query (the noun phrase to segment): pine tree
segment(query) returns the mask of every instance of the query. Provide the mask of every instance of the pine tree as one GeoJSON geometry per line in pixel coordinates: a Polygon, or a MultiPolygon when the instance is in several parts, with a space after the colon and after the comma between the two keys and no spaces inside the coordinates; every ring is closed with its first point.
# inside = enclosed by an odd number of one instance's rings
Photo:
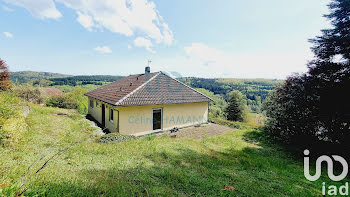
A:
{"type": "Polygon", "coordinates": [[[244,95],[240,92],[236,90],[234,90],[228,94],[228,105],[225,111],[227,119],[231,121],[242,121],[244,120],[245,106],[245,102],[244,95]]]}
{"type": "Polygon", "coordinates": [[[316,57],[316,62],[324,61],[327,62],[331,62],[333,57],[336,55],[341,55],[344,61],[349,61],[350,57],[350,45],[349,47],[350,39],[350,0],[333,0],[329,5],[331,13],[324,16],[331,21],[333,28],[329,29],[322,30],[322,35],[310,40],[314,45],[312,49],[317,58],[316,57]]]}
{"type": "Polygon", "coordinates": [[[5,62],[1,58],[0,61],[0,90],[7,90],[10,86],[11,82],[10,84],[10,74],[8,70],[8,68],[5,62]]]}
{"type": "Polygon", "coordinates": [[[350,88],[350,0],[334,0],[329,4],[330,14],[324,16],[331,21],[333,28],[322,30],[322,35],[310,41],[315,45],[312,49],[316,58],[308,64],[309,69],[308,73],[310,78],[309,82],[313,95],[317,99],[314,107],[325,131],[327,137],[335,142],[345,142],[350,139],[350,106],[349,99],[346,95],[350,88]]]}

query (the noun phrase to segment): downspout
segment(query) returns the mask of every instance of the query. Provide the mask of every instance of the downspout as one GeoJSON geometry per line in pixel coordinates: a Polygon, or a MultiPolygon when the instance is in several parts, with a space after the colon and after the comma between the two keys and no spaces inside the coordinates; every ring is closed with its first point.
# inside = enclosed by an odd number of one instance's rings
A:
{"type": "Polygon", "coordinates": [[[120,124],[119,123],[119,110],[116,109],[117,113],[117,132],[119,133],[120,124]]]}

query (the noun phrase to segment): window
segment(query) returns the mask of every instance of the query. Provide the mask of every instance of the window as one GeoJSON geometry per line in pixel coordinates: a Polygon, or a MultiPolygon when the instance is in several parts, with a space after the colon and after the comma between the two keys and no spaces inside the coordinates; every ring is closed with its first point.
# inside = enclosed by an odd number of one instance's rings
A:
{"type": "Polygon", "coordinates": [[[96,102],[96,107],[99,107],[99,105],[97,101],[96,102]]]}
{"type": "Polygon", "coordinates": [[[93,108],[94,106],[94,101],[92,100],[90,100],[90,107],[93,108]]]}
{"type": "Polygon", "coordinates": [[[110,109],[109,114],[109,118],[110,122],[113,122],[114,118],[114,110],[112,109],[110,109]]]}

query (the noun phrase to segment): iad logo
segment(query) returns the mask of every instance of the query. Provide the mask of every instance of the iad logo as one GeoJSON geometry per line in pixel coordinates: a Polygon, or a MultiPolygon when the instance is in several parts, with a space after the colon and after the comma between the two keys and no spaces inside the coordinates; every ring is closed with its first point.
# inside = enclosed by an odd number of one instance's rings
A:
{"type": "MultiPolygon", "coordinates": [[[[333,159],[341,163],[343,167],[343,171],[340,175],[336,176],[333,173],[333,163],[332,159],[328,156],[322,155],[324,156],[320,156],[316,161],[316,171],[315,175],[311,176],[309,172],[309,157],[304,157],[304,174],[306,178],[310,181],[315,181],[320,178],[321,174],[321,164],[324,160],[327,164],[328,170],[328,176],[331,180],[336,181],[340,181],[344,179],[347,175],[348,171],[348,165],[346,161],[343,157],[335,155],[332,155],[333,159]]],[[[309,155],[310,151],[308,150],[304,150],[304,155],[307,156],[309,155]]]]}
{"type": "MultiPolygon", "coordinates": [[[[310,154],[310,151],[306,149],[304,152],[305,157],[304,158],[304,176],[310,181],[315,181],[319,179],[321,175],[321,167],[322,162],[326,162],[327,166],[328,177],[332,180],[335,181],[340,181],[344,179],[347,176],[348,172],[348,164],[344,158],[340,156],[336,155],[332,155],[332,157],[331,159],[331,157],[324,155],[319,157],[316,161],[316,172],[314,175],[310,175],[309,168],[309,159],[308,155],[310,154]],[[333,170],[333,162],[332,158],[337,161],[342,165],[343,169],[342,173],[339,175],[334,175],[333,170]]],[[[348,195],[348,183],[347,183],[343,186],[339,187],[339,194],[342,195],[348,195]]],[[[337,187],[332,185],[331,184],[328,188],[328,195],[337,195],[337,187]]],[[[324,181],[322,184],[322,194],[326,196],[326,185],[324,181]]]]}

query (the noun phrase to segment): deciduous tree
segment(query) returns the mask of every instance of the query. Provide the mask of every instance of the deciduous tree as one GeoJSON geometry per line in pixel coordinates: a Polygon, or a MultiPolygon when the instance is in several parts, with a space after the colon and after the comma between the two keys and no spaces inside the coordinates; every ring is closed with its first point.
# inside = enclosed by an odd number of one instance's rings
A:
{"type": "Polygon", "coordinates": [[[10,74],[7,66],[5,62],[1,58],[0,60],[0,90],[7,90],[10,86],[11,82],[10,84],[10,74]]]}

